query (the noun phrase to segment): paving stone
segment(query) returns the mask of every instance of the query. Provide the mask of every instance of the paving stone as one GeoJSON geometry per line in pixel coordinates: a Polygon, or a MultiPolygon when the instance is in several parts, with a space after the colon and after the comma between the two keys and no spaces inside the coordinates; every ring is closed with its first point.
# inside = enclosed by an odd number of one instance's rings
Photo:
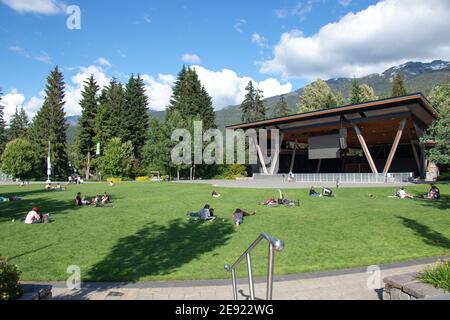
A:
{"type": "Polygon", "coordinates": [[[401,289],[407,284],[416,281],[416,279],[419,274],[417,273],[410,273],[408,274],[403,274],[391,276],[384,278],[384,283],[392,287],[396,288],[401,289]]]}

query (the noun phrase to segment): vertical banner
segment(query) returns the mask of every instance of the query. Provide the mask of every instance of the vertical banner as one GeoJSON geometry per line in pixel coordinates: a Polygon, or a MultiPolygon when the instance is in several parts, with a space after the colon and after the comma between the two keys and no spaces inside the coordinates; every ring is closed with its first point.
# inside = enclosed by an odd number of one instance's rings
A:
{"type": "Polygon", "coordinates": [[[51,149],[50,142],[49,140],[48,147],[47,164],[47,176],[50,177],[51,173],[51,149]]]}
{"type": "Polygon", "coordinates": [[[101,143],[99,142],[97,142],[96,147],[96,155],[99,156],[101,155],[101,143]]]}

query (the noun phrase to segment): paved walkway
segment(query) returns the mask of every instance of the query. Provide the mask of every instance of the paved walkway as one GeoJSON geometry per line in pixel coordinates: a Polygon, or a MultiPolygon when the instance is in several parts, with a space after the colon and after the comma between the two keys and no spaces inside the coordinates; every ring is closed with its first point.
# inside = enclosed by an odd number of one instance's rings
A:
{"type": "MultiPolygon", "coordinates": [[[[310,182],[306,183],[295,182],[291,183],[275,179],[266,179],[268,180],[260,179],[246,179],[244,180],[206,180],[184,181],[175,182],[173,183],[202,184],[208,184],[215,187],[234,188],[245,188],[268,189],[309,189],[313,185],[321,187],[337,188],[335,183],[310,182]]],[[[381,183],[377,184],[375,183],[371,184],[351,183],[341,183],[339,187],[342,188],[362,188],[385,187],[390,187],[394,188],[402,186],[411,186],[416,185],[411,183],[381,183]]]]}
{"type": "MultiPolygon", "coordinates": [[[[312,273],[279,277],[275,279],[273,296],[274,300],[377,300],[381,298],[383,285],[382,279],[388,276],[421,271],[428,265],[434,263],[438,259],[424,259],[410,262],[381,266],[381,283],[378,283],[374,289],[369,289],[367,283],[371,274],[367,272],[367,268],[361,268],[327,272],[312,273]]],[[[156,282],[128,283],[85,283],[80,290],[71,291],[66,288],[64,283],[53,283],[53,299],[64,300],[192,300],[232,300],[231,280],[220,280],[217,281],[156,282]]],[[[248,282],[244,279],[240,279],[238,283],[239,299],[244,300],[249,298],[248,282]]],[[[256,279],[255,291],[258,298],[264,299],[266,287],[264,279],[256,279]]]]}

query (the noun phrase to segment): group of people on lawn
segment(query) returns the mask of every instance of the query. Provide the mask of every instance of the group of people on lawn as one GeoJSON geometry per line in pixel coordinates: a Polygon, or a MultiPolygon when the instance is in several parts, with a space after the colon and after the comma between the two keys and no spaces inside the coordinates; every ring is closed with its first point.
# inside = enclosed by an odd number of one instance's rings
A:
{"type": "Polygon", "coordinates": [[[82,197],[80,192],[78,192],[75,199],[76,206],[78,206],[91,205],[95,207],[98,206],[103,206],[110,202],[110,195],[106,192],[102,195],[104,196],[97,195],[93,197],[91,201],[86,200],[85,197],[82,197]]]}

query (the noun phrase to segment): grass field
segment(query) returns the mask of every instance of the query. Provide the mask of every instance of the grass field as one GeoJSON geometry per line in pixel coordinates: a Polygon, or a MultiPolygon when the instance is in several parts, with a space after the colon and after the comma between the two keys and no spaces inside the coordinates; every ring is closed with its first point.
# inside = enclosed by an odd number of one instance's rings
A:
{"type": "MultiPolygon", "coordinates": [[[[206,185],[152,183],[124,183],[110,187],[105,184],[92,184],[73,186],[62,192],[44,192],[42,186],[0,186],[0,196],[19,195],[24,197],[22,201],[0,203],[0,255],[5,256],[22,270],[22,279],[36,281],[67,280],[67,267],[74,264],[80,267],[83,281],[124,281],[209,279],[228,278],[223,266],[234,261],[262,231],[286,241],[285,251],[276,255],[276,275],[288,274],[385,263],[450,254],[450,185],[441,185],[442,201],[434,202],[423,200],[401,200],[387,198],[394,192],[394,188],[354,189],[338,189],[336,198],[308,198],[306,190],[284,190],[289,199],[301,199],[301,208],[265,208],[257,203],[277,195],[277,190],[215,189],[223,195],[218,200],[210,197],[213,187],[206,185]],[[73,199],[78,191],[90,197],[108,190],[112,197],[114,208],[75,207],[73,199]],[[199,209],[206,203],[212,204],[217,215],[226,221],[204,222],[189,221],[185,215],[186,211],[199,209]],[[32,206],[39,206],[44,213],[51,212],[53,223],[46,225],[24,225],[19,221],[32,206]],[[246,218],[243,225],[237,228],[233,225],[231,215],[235,208],[257,211],[257,216],[246,218]]],[[[261,246],[253,255],[255,275],[265,275],[267,246],[261,246]]],[[[409,192],[418,195],[426,193],[427,185],[408,188],[409,192]]],[[[244,276],[245,264],[238,272],[238,276],[244,276]]]]}

